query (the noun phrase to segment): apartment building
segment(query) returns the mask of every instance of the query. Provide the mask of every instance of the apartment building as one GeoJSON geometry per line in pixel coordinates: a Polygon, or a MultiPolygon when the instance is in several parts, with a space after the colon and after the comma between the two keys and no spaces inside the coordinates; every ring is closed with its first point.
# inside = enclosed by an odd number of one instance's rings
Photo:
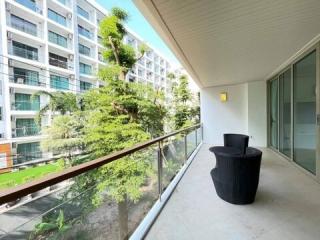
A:
{"type": "MultiPolygon", "coordinates": [[[[100,21],[106,16],[107,11],[93,0],[2,0],[0,4],[0,78],[1,82],[0,93],[0,169],[5,168],[28,161],[37,161],[50,157],[50,153],[44,153],[40,151],[41,127],[49,126],[51,118],[49,114],[43,118],[40,127],[35,123],[36,112],[49,101],[48,96],[40,96],[36,98],[31,98],[33,93],[40,90],[50,91],[68,91],[76,93],[80,93],[94,87],[98,87],[104,84],[94,77],[99,68],[107,64],[101,55],[104,48],[101,44],[98,28],[100,21]]],[[[127,80],[141,82],[165,90],[168,99],[170,99],[171,91],[170,79],[166,77],[171,68],[171,64],[155,50],[151,48],[146,54],[127,75],[127,80]]],[[[137,50],[143,40],[129,29],[124,41],[132,46],[137,50]]]]}

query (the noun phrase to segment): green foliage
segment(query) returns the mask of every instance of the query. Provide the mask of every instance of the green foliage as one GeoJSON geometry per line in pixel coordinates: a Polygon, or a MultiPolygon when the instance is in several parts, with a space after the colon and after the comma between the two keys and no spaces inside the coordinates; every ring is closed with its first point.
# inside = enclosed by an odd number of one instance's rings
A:
{"type": "Polygon", "coordinates": [[[43,115],[48,111],[55,112],[64,115],[71,112],[77,111],[79,107],[77,103],[77,97],[75,94],[68,92],[64,92],[60,91],[51,93],[46,91],[38,91],[32,95],[32,99],[36,96],[42,95],[47,96],[50,98],[49,103],[44,106],[41,108],[36,117],[37,122],[40,123],[40,120],[43,115]]]}
{"type": "Polygon", "coordinates": [[[137,54],[133,48],[129,45],[123,43],[123,39],[126,33],[124,25],[128,18],[128,14],[120,8],[114,8],[111,10],[111,14],[103,19],[100,24],[100,35],[102,39],[102,43],[106,48],[103,53],[103,58],[113,65],[117,65],[121,67],[121,71],[119,75],[119,79],[124,80],[127,73],[133,66],[138,59],[141,58],[148,49],[147,45],[141,44],[138,49],[139,53],[137,54]]]}
{"type": "Polygon", "coordinates": [[[34,232],[31,234],[29,239],[43,239],[44,236],[46,238],[44,239],[54,240],[63,239],[64,234],[70,229],[71,229],[72,225],[71,224],[67,224],[65,220],[64,213],[61,209],[57,218],[52,220],[53,221],[46,222],[42,222],[36,225],[35,228],[34,232]]]}
{"type": "Polygon", "coordinates": [[[67,154],[70,158],[75,151],[83,149],[84,143],[82,136],[82,131],[84,120],[81,113],[75,113],[71,115],[59,115],[55,117],[52,121],[51,126],[43,130],[43,132],[47,137],[42,141],[40,146],[43,151],[46,151],[63,154],[67,154]]]}
{"type": "MultiPolygon", "coordinates": [[[[188,78],[186,75],[182,75],[178,80],[178,82],[173,84],[174,105],[173,118],[174,125],[175,129],[178,129],[190,126],[196,123],[200,120],[200,109],[198,99],[195,99],[191,92],[189,88],[188,78]]],[[[172,73],[167,74],[172,80],[175,79],[175,75],[172,73]]]]}

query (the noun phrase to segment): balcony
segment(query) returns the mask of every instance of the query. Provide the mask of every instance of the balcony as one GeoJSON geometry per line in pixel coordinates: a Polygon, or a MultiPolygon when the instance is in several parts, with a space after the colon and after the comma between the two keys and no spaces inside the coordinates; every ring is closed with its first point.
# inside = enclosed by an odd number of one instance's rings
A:
{"type": "Polygon", "coordinates": [[[16,42],[13,41],[13,45],[11,46],[10,53],[15,56],[21,57],[27,59],[37,61],[39,60],[38,49],[33,47],[28,46],[20,43],[16,42]]]}
{"type": "Polygon", "coordinates": [[[13,137],[22,137],[35,136],[40,134],[40,128],[37,126],[20,126],[22,127],[18,127],[12,130],[13,134],[12,138],[13,137]]]}
{"type": "MultiPolygon", "coordinates": [[[[86,198],[91,195],[94,188],[99,187],[100,180],[98,180],[84,191],[78,193],[74,196],[65,195],[67,198],[62,197],[73,187],[76,175],[70,175],[65,171],[60,173],[60,177],[55,176],[49,186],[46,178],[42,180],[44,185],[28,190],[19,197],[13,195],[13,199],[20,198],[12,204],[17,206],[0,214],[0,236],[8,239],[13,238],[18,236],[22,239],[35,236],[33,231],[38,223],[46,221],[55,216],[61,214],[62,211],[66,213],[65,218],[76,223],[68,234],[72,234],[71,239],[76,239],[79,234],[85,234],[89,239],[104,238],[107,236],[112,239],[117,238],[119,230],[116,221],[117,214],[113,214],[116,209],[115,202],[108,197],[108,190],[104,191],[105,201],[97,208],[90,208],[89,212],[85,210],[86,198]],[[87,227],[82,224],[78,225],[77,220],[81,215],[89,221],[87,227]],[[19,220],[13,221],[16,215],[20,215],[19,220]],[[91,225],[91,224],[97,220],[99,224],[91,225]],[[13,223],[8,226],[7,222],[13,223]],[[86,233],[82,232],[86,228],[86,233]]],[[[89,176],[92,172],[90,169],[98,168],[112,161],[124,161],[120,158],[125,156],[131,165],[139,164],[143,161],[151,167],[140,190],[142,195],[139,201],[133,202],[128,202],[129,216],[128,215],[129,225],[128,234],[133,234],[134,230],[139,228],[139,224],[150,209],[152,211],[165,203],[165,200],[179,178],[190,163],[196,152],[197,147],[201,142],[201,129],[198,125],[154,139],[131,148],[105,157],[101,162],[86,169],[87,163],[76,166],[66,170],[72,172],[76,168],[82,169],[82,177],[89,176]]],[[[10,200],[4,198],[5,191],[0,192],[0,205],[10,200]]],[[[37,234],[39,238],[43,233],[37,234]]],[[[24,153],[23,148],[20,152],[24,153]]]]}
{"type": "Polygon", "coordinates": [[[17,2],[27,8],[37,13],[42,14],[42,12],[41,8],[37,5],[35,1],[27,0],[14,0],[17,2]]]}
{"type": "Polygon", "coordinates": [[[13,104],[12,102],[12,110],[25,111],[39,111],[40,109],[40,102],[24,101],[20,101],[16,100],[13,104]]]}
{"type": "MultiPolygon", "coordinates": [[[[140,239],[145,234],[145,239],[213,239],[238,239],[317,239],[320,233],[318,226],[320,219],[320,204],[318,200],[320,196],[320,185],[285,159],[269,149],[262,147],[263,155],[259,186],[255,202],[250,205],[233,205],[225,202],[217,196],[210,175],[210,171],[215,165],[215,156],[207,150],[211,145],[203,144],[197,148],[201,141],[201,129],[196,131],[191,131],[182,138],[177,136],[168,141],[164,139],[163,154],[157,155],[157,148],[153,146],[154,140],[137,152],[143,153],[150,157],[152,165],[160,164],[161,174],[156,178],[150,178],[142,188],[144,197],[136,203],[130,203],[129,214],[129,222],[131,239],[140,239]],[[149,212],[146,218],[141,217],[141,210],[149,212]],[[158,216],[153,224],[151,218],[158,216]],[[157,199],[159,191],[162,200],[157,199]],[[294,179],[295,184],[291,184],[294,179]]],[[[32,230],[35,224],[61,210],[68,211],[70,217],[74,217],[82,211],[72,204],[80,204],[90,194],[90,189],[60,204],[59,199],[71,185],[73,181],[55,181],[56,176],[46,179],[41,184],[37,183],[37,189],[48,186],[50,182],[59,183],[59,190],[55,192],[41,190],[44,196],[0,215],[1,220],[0,227],[1,231],[6,232],[6,237],[19,235],[23,236],[32,230]],[[9,226],[4,223],[12,220],[16,215],[20,216],[19,221],[9,226]]],[[[108,199],[102,206],[91,212],[89,220],[95,223],[93,231],[85,233],[92,239],[106,236],[117,239],[118,230],[115,221],[111,227],[113,220],[115,203],[108,199]],[[104,215],[109,212],[113,214],[104,215]]],[[[87,226],[81,225],[73,225],[73,233],[87,226]]],[[[65,172],[59,179],[70,179],[65,172]]],[[[124,150],[124,154],[130,153],[132,149],[124,150]]],[[[0,195],[1,200],[6,195],[0,195]]],[[[25,193],[14,193],[20,195],[25,193]]]]}

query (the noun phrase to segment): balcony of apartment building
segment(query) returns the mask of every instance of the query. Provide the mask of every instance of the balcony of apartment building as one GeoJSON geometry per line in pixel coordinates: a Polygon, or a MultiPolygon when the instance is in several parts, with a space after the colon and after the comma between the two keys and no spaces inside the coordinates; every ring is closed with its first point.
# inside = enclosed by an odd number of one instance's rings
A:
{"type": "Polygon", "coordinates": [[[58,6],[57,7],[56,1],[48,1],[48,7],[47,12],[48,16],[48,29],[54,29],[52,30],[58,29],[66,34],[73,33],[73,19],[72,10],[65,9],[58,6]]]}
{"type": "Polygon", "coordinates": [[[80,78],[85,80],[86,81],[91,81],[95,80],[97,72],[97,65],[96,63],[92,63],[92,61],[85,59],[81,59],[81,60],[79,63],[79,70],[80,78]]]}
{"type": "MultiPolygon", "coordinates": [[[[16,116],[18,117],[13,117],[12,126],[12,138],[14,139],[23,138],[27,138],[37,136],[39,136],[41,132],[41,128],[36,122],[36,121],[34,117],[24,117],[16,116]]],[[[21,108],[34,107],[32,106],[28,106],[25,102],[23,103],[21,102],[19,107],[21,108]]]]}
{"type": "Polygon", "coordinates": [[[88,43],[89,44],[96,44],[95,33],[94,29],[83,25],[78,24],[78,33],[79,39],[88,43]]]}
{"type": "MultiPolygon", "coordinates": [[[[18,8],[25,12],[26,14],[30,14],[30,15],[42,18],[43,16],[43,1],[25,0],[6,0],[7,4],[11,6],[10,7],[18,8]]],[[[7,7],[9,7],[8,5],[7,7]]]]}
{"type": "Polygon", "coordinates": [[[35,91],[42,90],[47,87],[47,79],[46,72],[45,70],[23,62],[17,61],[11,59],[8,61],[9,69],[9,86],[16,89],[28,89],[31,91],[35,91]]]}
{"type": "Polygon", "coordinates": [[[50,48],[49,46],[49,58],[48,60],[50,71],[56,72],[60,74],[73,74],[74,72],[74,55],[72,54],[68,54],[65,52],[59,49],[50,48]]]}
{"type": "Polygon", "coordinates": [[[18,62],[23,62],[30,65],[36,67],[43,68],[45,67],[44,52],[44,43],[40,43],[35,41],[34,42],[32,38],[25,38],[24,36],[11,32],[8,31],[7,33],[8,49],[9,59],[11,59],[18,62]]]}
{"type": "Polygon", "coordinates": [[[62,8],[67,11],[70,12],[72,12],[72,0],[51,0],[53,1],[49,1],[48,0],[47,5],[56,5],[56,7],[62,8]]]}
{"type": "Polygon", "coordinates": [[[94,29],[97,27],[94,15],[94,9],[91,9],[91,6],[87,3],[81,3],[81,1],[79,1],[77,7],[77,20],[79,24],[85,27],[87,27],[93,30],[94,29]]]}
{"type": "MultiPolygon", "coordinates": [[[[91,193],[89,188],[85,191],[61,200],[62,195],[80,174],[84,175],[114,161],[118,161],[125,156],[132,156],[128,160],[134,162],[142,152],[154,171],[139,190],[142,196],[138,201],[128,203],[128,230],[124,240],[129,234],[132,239],[318,239],[320,234],[319,224],[320,220],[320,147],[319,142],[320,126],[320,81],[319,53],[320,49],[319,21],[320,3],[316,1],[249,1],[234,2],[224,1],[155,1],[135,0],[138,7],[171,48],[188,72],[199,85],[201,94],[201,124],[135,146],[85,164],[72,167],[61,172],[0,193],[0,203],[17,203],[26,197],[36,193],[41,197],[1,214],[0,228],[5,238],[26,236],[38,224],[61,210],[68,213],[69,218],[80,216],[87,208],[79,208],[91,193]],[[216,158],[208,149],[213,145],[223,145],[223,133],[242,133],[250,136],[249,145],[258,148],[263,152],[259,184],[255,200],[251,205],[237,205],[228,203],[218,197],[209,172],[216,166],[216,158]],[[59,190],[52,192],[49,188],[59,183],[59,190]],[[20,220],[9,225],[16,217],[20,220]]],[[[92,210],[82,222],[73,225],[68,237],[86,236],[90,239],[118,238],[117,207],[114,201],[108,198],[97,208],[92,210]]],[[[98,180],[91,186],[103,188],[98,180]]],[[[107,197],[109,188],[103,192],[107,197]]]]}
{"type": "Polygon", "coordinates": [[[25,16],[28,14],[24,12],[19,8],[15,7],[8,4],[7,7],[6,15],[6,19],[8,30],[8,31],[22,36],[26,38],[30,38],[34,41],[38,42],[40,44],[44,44],[44,29],[44,21],[43,19],[36,16],[30,15],[26,20],[25,16]]]}
{"type": "Polygon", "coordinates": [[[23,90],[11,89],[10,101],[11,103],[11,115],[16,116],[25,116],[34,117],[39,111],[45,100],[42,97],[38,96],[33,96],[33,92],[27,90],[23,90]]]}

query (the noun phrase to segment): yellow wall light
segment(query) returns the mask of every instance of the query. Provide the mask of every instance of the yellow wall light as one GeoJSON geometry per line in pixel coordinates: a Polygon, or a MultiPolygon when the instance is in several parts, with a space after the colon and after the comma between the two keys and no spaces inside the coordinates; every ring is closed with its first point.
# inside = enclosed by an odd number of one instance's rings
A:
{"type": "Polygon", "coordinates": [[[223,102],[227,102],[228,98],[227,97],[227,92],[221,92],[220,95],[220,101],[223,102]]]}

